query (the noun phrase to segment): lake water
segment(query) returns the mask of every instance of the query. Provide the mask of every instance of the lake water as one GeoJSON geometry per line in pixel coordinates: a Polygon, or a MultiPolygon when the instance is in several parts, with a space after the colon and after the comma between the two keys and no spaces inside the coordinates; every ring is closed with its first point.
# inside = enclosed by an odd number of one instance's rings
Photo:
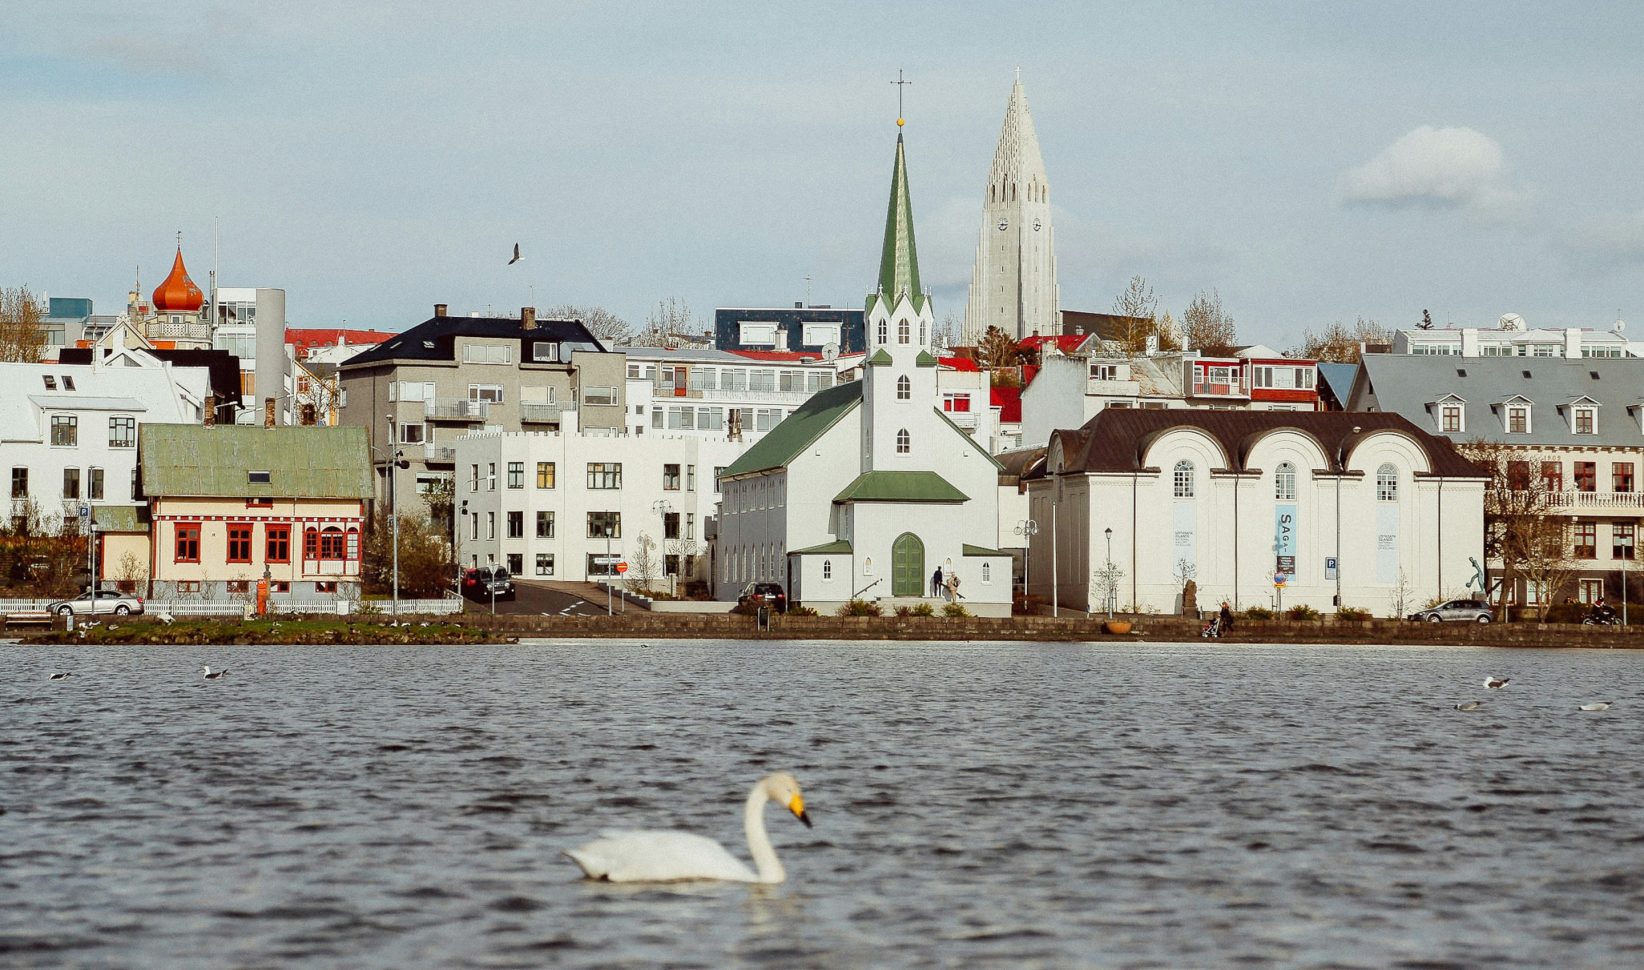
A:
{"type": "Polygon", "coordinates": [[[0,648],[0,965],[189,967],[680,966],[1029,966],[1632,967],[1644,965],[1644,719],[1639,655],[1625,652],[1221,645],[578,642],[491,647],[0,648]],[[755,778],[791,768],[805,787],[813,831],[772,806],[766,819],[790,879],[783,885],[618,886],[588,882],[558,853],[608,827],[683,827],[718,838],[743,857],[739,805],[755,778]],[[225,681],[202,683],[199,664],[231,669],[225,681]],[[1617,700],[1608,713],[1578,714],[1577,703],[1617,700]],[[1480,686],[1491,673],[1513,678],[1501,692],[1480,686]],[[1488,702],[1475,714],[1452,709],[1469,698],[1488,702]]]}

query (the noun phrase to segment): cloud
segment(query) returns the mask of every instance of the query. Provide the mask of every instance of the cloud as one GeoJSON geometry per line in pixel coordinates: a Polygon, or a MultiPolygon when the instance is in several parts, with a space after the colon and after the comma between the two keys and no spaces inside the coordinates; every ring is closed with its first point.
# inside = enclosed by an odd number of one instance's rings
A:
{"type": "Polygon", "coordinates": [[[1469,127],[1439,128],[1424,125],[1405,134],[1363,164],[1345,171],[1339,182],[1344,202],[1398,208],[1418,207],[1471,210],[1485,214],[1512,208],[1522,196],[1507,180],[1502,148],[1494,139],[1469,127]]]}

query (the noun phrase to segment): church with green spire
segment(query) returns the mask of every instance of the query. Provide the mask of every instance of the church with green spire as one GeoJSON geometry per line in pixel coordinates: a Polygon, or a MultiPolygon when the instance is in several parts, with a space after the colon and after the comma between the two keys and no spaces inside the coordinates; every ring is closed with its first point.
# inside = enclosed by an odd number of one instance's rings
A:
{"type": "Polygon", "coordinates": [[[736,599],[749,583],[779,583],[792,602],[830,612],[851,599],[877,601],[885,608],[926,602],[940,609],[952,593],[935,591],[933,577],[939,569],[945,585],[956,577],[958,601],[975,615],[1010,615],[1013,560],[999,549],[998,464],[982,445],[943,415],[938,397],[932,298],[921,286],[904,141],[898,134],[877,284],[866,303],[866,359],[863,379],[817,393],[721,474],[722,509],[714,552],[715,598],[736,599]]]}

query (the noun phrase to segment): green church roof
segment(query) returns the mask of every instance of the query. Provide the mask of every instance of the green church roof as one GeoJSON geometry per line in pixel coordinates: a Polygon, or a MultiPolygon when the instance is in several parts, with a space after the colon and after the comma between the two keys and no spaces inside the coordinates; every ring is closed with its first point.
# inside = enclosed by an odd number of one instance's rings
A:
{"type": "Polygon", "coordinates": [[[938,359],[925,350],[921,350],[917,356],[915,362],[917,367],[936,367],[939,363],[938,359]]]}
{"type": "Polygon", "coordinates": [[[925,296],[920,282],[904,150],[903,137],[898,133],[892,184],[888,208],[877,293],[868,299],[867,308],[871,310],[875,299],[885,299],[888,309],[893,309],[903,293],[908,295],[916,312],[923,307],[925,296]]]}
{"type": "Polygon", "coordinates": [[[771,469],[784,467],[862,401],[862,382],[853,381],[814,393],[791,415],[781,422],[720,474],[723,479],[771,469]]]}
{"type": "Polygon", "coordinates": [[[910,471],[876,470],[861,474],[833,499],[835,503],[884,501],[889,502],[963,503],[969,498],[934,471],[910,471]]]}
{"type": "Polygon", "coordinates": [[[962,555],[968,557],[1001,557],[1011,555],[1003,551],[974,545],[966,543],[962,545],[962,555]]]}
{"type": "Polygon", "coordinates": [[[865,362],[869,366],[885,366],[892,365],[894,362],[889,353],[882,346],[865,362]]]}
{"type": "Polygon", "coordinates": [[[850,554],[854,551],[850,541],[841,539],[801,549],[789,551],[788,555],[831,554],[850,554]]]}
{"type": "Polygon", "coordinates": [[[299,426],[268,428],[257,426],[150,424],[142,426],[139,443],[143,491],[150,497],[236,497],[373,499],[373,472],[364,428],[299,426]],[[268,482],[251,482],[252,472],[267,473],[268,482]]]}

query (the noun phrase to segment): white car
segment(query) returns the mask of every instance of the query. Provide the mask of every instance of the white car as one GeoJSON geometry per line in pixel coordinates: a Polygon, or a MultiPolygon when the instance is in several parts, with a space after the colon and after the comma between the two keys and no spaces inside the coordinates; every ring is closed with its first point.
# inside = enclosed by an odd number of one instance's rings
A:
{"type": "Polygon", "coordinates": [[[48,608],[50,613],[60,615],[112,614],[117,615],[141,614],[145,611],[142,599],[134,595],[128,595],[115,590],[99,590],[94,593],[88,591],[72,599],[52,603],[48,608]]]}

